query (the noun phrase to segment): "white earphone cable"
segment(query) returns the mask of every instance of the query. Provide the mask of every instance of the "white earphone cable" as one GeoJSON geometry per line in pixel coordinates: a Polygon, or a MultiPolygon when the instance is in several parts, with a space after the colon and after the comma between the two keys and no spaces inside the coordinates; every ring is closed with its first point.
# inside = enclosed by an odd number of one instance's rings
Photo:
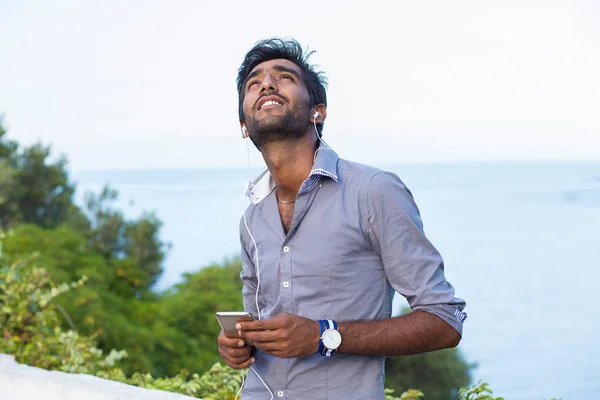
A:
{"type": "Polygon", "coordinates": [[[249,140],[250,142],[249,136],[246,136],[245,143],[246,141],[247,151],[247,169],[249,182],[251,182],[252,178],[252,175],[250,167],[250,153],[249,140]]]}
{"type": "Polygon", "coordinates": [[[245,378],[244,369],[241,369],[241,373],[242,379],[241,385],[234,399],[235,400],[237,400],[240,395],[245,383],[245,378]]]}
{"type": "Polygon", "coordinates": [[[252,366],[248,367],[252,370],[263,384],[269,393],[270,395],[270,399],[268,400],[273,400],[274,396],[272,392],[269,388],[268,386],[262,378],[255,369],[252,366]]]}
{"type": "Polygon", "coordinates": [[[317,148],[317,149],[314,154],[313,161],[313,162],[316,160],[317,152],[323,149],[330,150],[332,150],[330,146],[323,140],[319,134],[316,124],[316,118],[313,118],[313,124],[316,136],[318,141],[320,141],[325,147],[322,148],[322,147],[317,148]]]}
{"type": "Polygon", "coordinates": [[[255,303],[257,310],[258,319],[261,320],[261,315],[260,308],[258,302],[258,298],[260,287],[260,270],[258,256],[258,248],[254,238],[249,229],[247,222],[246,216],[246,212],[244,212],[243,217],[245,226],[254,246],[256,258],[255,259],[256,264],[257,286],[255,294],[255,303]]]}
{"type": "MultiPolygon", "coordinates": [[[[260,290],[260,275],[259,256],[258,247],[256,242],[249,228],[246,216],[246,212],[244,210],[243,216],[244,224],[253,244],[255,252],[255,264],[257,280],[257,285],[255,295],[255,304],[257,312],[257,316],[260,321],[261,318],[261,313],[258,298],[260,290]]],[[[256,375],[270,394],[270,399],[268,400],[273,400],[274,396],[273,393],[258,372],[251,366],[249,367],[256,375]]],[[[242,383],[236,395],[235,400],[237,400],[239,394],[240,395],[245,383],[244,376],[244,372],[242,369],[242,383]]],[[[250,173],[250,154],[248,141],[248,137],[246,140],[247,145],[248,159],[248,170],[250,173]]]]}

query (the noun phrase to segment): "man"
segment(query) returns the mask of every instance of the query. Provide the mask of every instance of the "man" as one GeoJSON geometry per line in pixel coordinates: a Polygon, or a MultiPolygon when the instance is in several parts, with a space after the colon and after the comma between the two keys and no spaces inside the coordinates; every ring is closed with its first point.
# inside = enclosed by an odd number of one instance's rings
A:
{"type": "Polygon", "coordinates": [[[453,288],[444,278],[442,257],[424,235],[418,210],[409,191],[396,175],[342,159],[320,139],[327,114],[324,76],[313,69],[300,45],[294,40],[269,39],[257,43],[247,54],[238,72],[239,116],[243,136],[249,136],[264,158],[267,169],[252,181],[247,193],[251,202],[240,223],[244,307],[256,321],[238,323],[239,337],[228,337],[222,332],[218,339],[220,355],[229,366],[238,369],[252,367],[242,393],[242,399],[270,399],[272,394],[278,399],[383,399],[384,357],[414,354],[456,346],[461,339],[465,302],[455,297],[453,288]],[[411,314],[390,318],[394,291],[400,292],[408,301],[412,310],[411,314]]]}

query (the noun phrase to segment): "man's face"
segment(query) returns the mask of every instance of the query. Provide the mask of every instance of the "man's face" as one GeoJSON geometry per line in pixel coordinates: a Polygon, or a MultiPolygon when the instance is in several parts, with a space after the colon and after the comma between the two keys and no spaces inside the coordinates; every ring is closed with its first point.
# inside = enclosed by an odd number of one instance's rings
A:
{"type": "Polygon", "coordinates": [[[244,85],[244,91],[243,110],[246,124],[251,137],[259,147],[267,143],[300,138],[306,133],[310,123],[310,98],[307,90],[303,82],[302,72],[298,66],[289,60],[281,59],[276,59],[261,63],[254,68],[248,76],[244,85]]]}

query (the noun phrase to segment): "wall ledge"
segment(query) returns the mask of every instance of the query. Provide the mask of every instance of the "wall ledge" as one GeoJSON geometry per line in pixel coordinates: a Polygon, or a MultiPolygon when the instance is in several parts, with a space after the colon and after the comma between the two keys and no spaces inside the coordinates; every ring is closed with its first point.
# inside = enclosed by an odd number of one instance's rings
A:
{"type": "Polygon", "coordinates": [[[50,371],[17,363],[12,355],[0,354],[0,400],[97,400],[184,400],[197,399],[179,394],[156,390],[152,390],[138,387],[83,374],[74,374],[57,371],[50,371]]]}

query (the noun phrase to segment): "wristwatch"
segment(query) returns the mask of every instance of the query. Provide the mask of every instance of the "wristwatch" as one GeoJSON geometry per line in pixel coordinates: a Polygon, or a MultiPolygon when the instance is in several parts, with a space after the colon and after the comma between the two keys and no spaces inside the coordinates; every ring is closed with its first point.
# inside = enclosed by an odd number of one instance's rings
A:
{"type": "Polygon", "coordinates": [[[338,329],[338,325],[336,321],[330,320],[318,320],[321,330],[319,350],[320,355],[329,357],[334,355],[337,349],[342,343],[342,338],[340,333],[338,329]]]}

